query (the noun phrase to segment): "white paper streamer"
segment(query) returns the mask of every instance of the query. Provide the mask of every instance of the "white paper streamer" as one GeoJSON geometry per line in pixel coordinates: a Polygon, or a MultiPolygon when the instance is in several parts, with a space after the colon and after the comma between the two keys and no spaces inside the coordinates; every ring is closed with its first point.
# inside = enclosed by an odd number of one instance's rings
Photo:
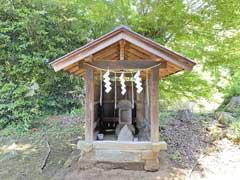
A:
{"type": "Polygon", "coordinates": [[[106,88],[105,91],[107,93],[109,93],[111,90],[112,89],[109,75],[110,75],[110,71],[108,69],[107,72],[103,75],[104,79],[105,87],[106,88]]]}
{"type": "Polygon", "coordinates": [[[143,88],[142,87],[142,80],[140,76],[140,70],[138,70],[136,74],[134,76],[134,81],[136,85],[137,92],[138,94],[142,92],[143,88]]]}
{"type": "Polygon", "coordinates": [[[121,89],[121,93],[123,96],[126,92],[126,88],[124,76],[124,74],[122,71],[120,78],[121,89]]]}

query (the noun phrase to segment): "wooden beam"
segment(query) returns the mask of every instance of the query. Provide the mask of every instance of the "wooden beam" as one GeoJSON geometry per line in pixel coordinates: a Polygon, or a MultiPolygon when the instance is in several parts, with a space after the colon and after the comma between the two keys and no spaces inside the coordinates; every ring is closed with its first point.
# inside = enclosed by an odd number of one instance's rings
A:
{"type": "Polygon", "coordinates": [[[122,61],[118,60],[108,60],[106,61],[95,61],[91,63],[85,63],[85,64],[90,66],[94,66],[101,69],[108,69],[106,68],[113,69],[120,69],[118,70],[125,69],[145,69],[156,65],[160,65],[157,67],[164,68],[166,67],[166,64],[164,63],[160,63],[155,61],[137,60],[132,61],[130,60],[126,60],[122,61]]]}
{"type": "Polygon", "coordinates": [[[96,60],[107,59],[105,58],[113,54],[119,54],[118,47],[119,46],[115,46],[113,47],[108,47],[104,50],[100,51],[93,55],[95,61],[96,60]]]}
{"type": "Polygon", "coordinates": [[[132,44],[133,45],[128,44],[130,45],[126,46],[126,50],[130,53],[135,55],[139,55],[138,56],[150,59],[155,59],[159,57],[153,55],[149,53],[146,53],[143,49],[139,48],[138,48],[132,44]]]}
{"type": "Polygon", "coordinates": [[[150,70],[150,102],[149,100],[150,106],[149,105],[150,110],[151,130],[150,135],[151,133],[151,141],[154,142],[158,142],[159,140],[159,67],[156,67],[150,70]]]}
{"type": "Polygon", "coordinates": [[[86,63],[87,62],[92,62],[93,60],[93,55],[91,55],[89,56],[84,59],[86,63]]]}
{"type": "Polygon", "coordinates": [[[121,40],[120,43],[120,60],[124,60],[125,58],[125,40],[121,40]]]}
{"type": "Polygon", "coordinates": [[[84,69],[81,69],[77,71],[73,74],[77,75],[81,75],[82,76],[85,71],[84,69]]]}
{"type": "Polygon", "coordinates": [[[130,43],[128,43],[127,48],[128,49],[130,49],[142,54],[147,56],[150,57],[151,57],[151,59],[159,58],[159,57],[146,51],[143,49],[142,48],[130,43]]]}
{"type": "Polygon", "coordinates": [[[85,110],[86,108],[85,117],[85,141],[91,142],[92,140],[93,142],[93,134],[94,128],[93,130],[94,116],[94,70],[91,68],[87,68],[86,70],[85,85],[86,91],[86,95],[85,110]]]}
{"type": "MultiPolygon", "coordinates": [[[[128,53],[127,52],[126,59],[131,60],[137,60],[135,59],[139,60],[143,60],[145,59],[143,58],[138,56],[128,53]]],[[[145,60],[148,59],[150,58],[146,58],[145,60]]]]}
{"type": "Polygon", "coordinates": [[[74,73],[79,70],[79,66],[77,64],[76,66],[71,68],[72,69],[67,70],[71,73],[74,73]]]}
{"type": "Polygon", "coordinates": [[[74,67],[78,65],[78,61],[77,63],[75,63],[71,65],[64,68],[65,71],[67,71],[74,67]]]}

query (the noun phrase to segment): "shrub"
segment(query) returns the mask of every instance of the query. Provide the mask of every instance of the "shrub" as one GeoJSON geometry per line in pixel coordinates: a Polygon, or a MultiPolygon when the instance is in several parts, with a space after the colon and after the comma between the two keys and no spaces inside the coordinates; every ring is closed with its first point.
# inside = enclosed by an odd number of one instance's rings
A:
{"type": "Polygon", "coordinates": [[[233,137],[232,138],[235,143],[240,144],[240,122],[233,122],[231,126],[233,130],[233,137]]]}
{"type": "Polygon", "coordinates": [[[20,121],[23,128],[23,129],[27,129],[30,125],[32,118],[38,114],[38,108],[37,110],[36,105],[34,102],[35,98],[27,96],[28,91],[29,93],[29,89],[27,86],[23,85],[18,85],[11,83],[7,83],[0,87],[0,128],[3,128],[7,125],[11,123],[20,123],[20,121]]]}

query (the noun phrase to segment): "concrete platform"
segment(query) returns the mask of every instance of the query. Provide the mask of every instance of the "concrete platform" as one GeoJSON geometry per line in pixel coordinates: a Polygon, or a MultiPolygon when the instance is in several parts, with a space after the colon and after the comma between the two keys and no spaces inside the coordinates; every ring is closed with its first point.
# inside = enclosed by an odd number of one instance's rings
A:
{"type": "Polygon", "coordinates": [[[79,141],[77,145],[78,149],[80,149],[82,154],[79,160],[79,168],[84,169],[88,168],[91,166],[95,166],[99,167],[99,164],[103,168],[113,168],[134,169],[152,171],[159,170],[159,164],[158,155],[161,150],[167,150],[167,145],[164,141],[158,142],[129,142],[123,141],[125,142],[117,141],[95,141],[91,142],[79,141]]]}

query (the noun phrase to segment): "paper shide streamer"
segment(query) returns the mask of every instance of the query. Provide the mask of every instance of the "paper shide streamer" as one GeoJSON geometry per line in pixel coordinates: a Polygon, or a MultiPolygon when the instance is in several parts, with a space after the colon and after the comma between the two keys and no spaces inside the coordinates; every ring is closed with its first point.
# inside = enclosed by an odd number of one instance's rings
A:
{"type": "Polygon", "coordinates": [[[122,71],[120,78],[121,89],[121,93],[123,96],[126,92],[126,88],[124,76],[124,74],[122,71]]]}
{"type": "Polygon", "coordinates": [[[110,92],[112,88],[111,85],[110,79],[109,74],[110,76],[110,72],[108,69],[104,75],[103,74],[104,80],[103,80],[105,84],[105,92],[108,93],[110,92]]]}
{"type": "Polygon", "coordinates": [[[136,74],[134,76],[134,81],[136,85],[137,92],[138,94],[142,92],[143,88],[142,87],[142,80],[140,76],[140,70],[138,70],[136,74]]]}

